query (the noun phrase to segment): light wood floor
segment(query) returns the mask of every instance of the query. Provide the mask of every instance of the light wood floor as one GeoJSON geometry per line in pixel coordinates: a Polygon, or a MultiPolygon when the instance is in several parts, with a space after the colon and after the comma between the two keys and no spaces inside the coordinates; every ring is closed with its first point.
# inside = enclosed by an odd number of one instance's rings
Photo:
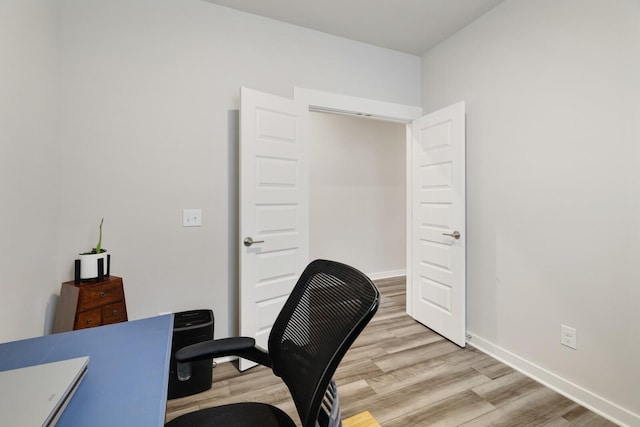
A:
{"type": "MultiPolygon", "coordinates": [[[[368,410],[383,427],[442,426],[544,426],[548,427],[571,426],[616,426],[614,424],[490,357],[470,347],[461,349],[405,315],[405,281],[403,277],[375,281],[383,297],[379,311],[346,355],[335,376],[338,386],[343,419],[368,410]]],[[[214,370],[214,382],[211,390],[196,395],[169,401],[167,408],[167,421],[181,414],[201,408],[239,401],[254,401],[270,403],[278,406],[298,421],[294,406],[284,385],[269,369],[258,367],[243,373],[237,371],[235,363],[221,363],[214,370]]]]}

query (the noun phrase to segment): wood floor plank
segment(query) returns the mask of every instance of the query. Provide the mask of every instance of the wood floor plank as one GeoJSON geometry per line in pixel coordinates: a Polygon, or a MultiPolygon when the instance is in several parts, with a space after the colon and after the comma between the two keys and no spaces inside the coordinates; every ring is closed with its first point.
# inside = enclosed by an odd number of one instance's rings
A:
{"type": "Polygon", "coordinates": [[[405,415],[420,408],[469,389],[488,380],[489,379],[471,368],[454,372],[448,372],[431,378],[415,381],[401,386],[394,384],[384,390],[376,390],[376,396],[348,404],[349,408],[357,413],[368,410],[373,414],[380,424],[384,426],[386,422],[405,415]]]}
{"type": "MultiPolygon", "coordinates": [[[[560,395],[474,348],[460,348],[406,315],[404,277],[375,281],[381,293],[381,308],[344,358],[335,375],[338,388],[343,419],[368,410],[383,427],[456,426],[476,427],[480,426],[611,427],[615,425],[598,415],[560,395]]],[[[236,361],[219,364],[213,371],[213,388],[208,391],[168,402],[166,416],[167,421],[185,413],[202,408],[233,402],[252,401],[274,404],[290,415],[299,426],[300,422],[286,386],[268,368],[258,367],[242,373],[238,372],[236,361]]]]}
{"type": "Polygon", "coordinates": [[[544,387],[536,391],[527,395],[522,398],[509,403],[462,425],[466,427],[486,426],[489,425],[499,427],[513,427],[542,425],[560,417],[569,410],[578,406],[577,404],[549,389],[544,387]]]}
{"type": "Polygon", "coordinates": [[[374,361],[382,371],[387,372],[400,368],[417,364],[433,358],[454,352],[460,348],[454,344],[445,340],[440,340],[435,342],[403,350],[392,354],[388,354],[380,357],[374,358],[374,361]]]}
{"type": "MultiPolygon", "coordinates": [[[[350,383],[342,384],[337,383],[339,390],[339,398],[342,403],[342,400],[353,401],[362,400],[376,396],[376,392],[372,389],[366,380],[361,379],[350,383]]],[[[345,417],[345,410],[351,415],[346,415],[347,416],[354,415],[358,412],[354,409],[345,408],[341,403],[342,413],[345,417]]]]}
{"type": "Polygon", "coordinates": [[[360,379],[376,377],[383,373],[372,360],[364,358],[366,359],[356,359],[342,362],[343,369],[337,371],[334,377],[338,385],[347,384],[360,379]]]}
{"type": "Polygon", "coordinates": [[[544,388],[544,386],[516,371],[514,371],[508,374],[472,389],[477,394],[496,407],[504,406],[514,401],[522,398],[529,394],[544,388]]]}
{"type": "Polygon", "coordinates": [[[474,363],[473,367],[484,374],[493,379],[495,379],[507,374],[513,372],[512,368],[498,361],[487,355],[483,360],[480,360],[476,363],[474,363]]]}
{"type": "Polygon", "coordinates": [[[385,427],[428,426],[435,426],[442,427],[457,426],[467,421],[474,419],[495,409],[495,407],[487,402],[476,394],[470,391],[466,391],[446,398],[385,423],[385,427]]]}
{"type": "Polygon", "coordinates": [[[609,421],[589,410],[581,406],[579,406],[563,415],[563,419],[568,421],[569,425],[587,427],[614,427],[617,425],[609,421]]]}

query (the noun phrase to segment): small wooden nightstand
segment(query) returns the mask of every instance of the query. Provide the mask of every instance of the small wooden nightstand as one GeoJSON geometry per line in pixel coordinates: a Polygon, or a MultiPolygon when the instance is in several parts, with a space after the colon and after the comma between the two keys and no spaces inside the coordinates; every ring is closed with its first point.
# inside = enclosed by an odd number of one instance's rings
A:
{"type": "Polygon", "coordinates": [[[72,281],[63,283],[61,287],[60,297],[58,301],[53,329],[53,333],[63,332],[128,321],[122,278],[111,275],[101,282],[92,282],[76,284],[72,281]]]}

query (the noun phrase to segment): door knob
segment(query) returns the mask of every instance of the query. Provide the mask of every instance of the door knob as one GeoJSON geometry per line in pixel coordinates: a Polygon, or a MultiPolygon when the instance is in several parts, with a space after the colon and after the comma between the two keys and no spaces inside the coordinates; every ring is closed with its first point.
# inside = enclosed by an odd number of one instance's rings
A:
{"type": "Polygon", "coordinates": [[[462,236],[461,235],[458,231],[454,231],[453,233],[442,233],[443,235],[452,237],[457,240],[458,239],[462,236]]]}
{"type": "Polygon", "coordinates": [[[255,243],[264,243],[264,240],[258,240],[254,241],[251,237],[248,237],[243,240],[244,246],[249,247],[253,245],[255,243]]]}

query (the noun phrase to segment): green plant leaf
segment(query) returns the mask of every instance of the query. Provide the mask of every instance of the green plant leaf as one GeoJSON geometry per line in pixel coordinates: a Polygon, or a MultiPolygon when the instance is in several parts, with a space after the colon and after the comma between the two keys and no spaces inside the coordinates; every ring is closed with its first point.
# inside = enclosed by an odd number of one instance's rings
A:
{"type": "Polygon", "coordinates": [[[101,253],[102,245],[102,230],[104,219],[103,217],[102,219],[99,228],[99,239],[95,249],[96,254],[97,253],[101,253]]]}

